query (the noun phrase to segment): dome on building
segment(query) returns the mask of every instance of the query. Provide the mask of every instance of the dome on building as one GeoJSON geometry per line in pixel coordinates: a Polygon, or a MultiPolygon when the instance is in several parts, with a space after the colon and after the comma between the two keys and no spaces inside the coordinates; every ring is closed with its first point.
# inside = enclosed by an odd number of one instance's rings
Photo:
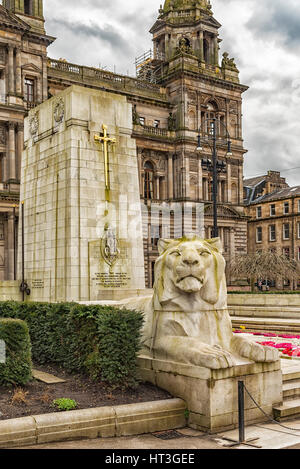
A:
{"type": "Polygon", "coordinates": [[[171,10],[195,8],[196,7],[207,10],[211,11],[211,5],[210,0],[165,0],[163,11],[166,13],[171,10]]]}

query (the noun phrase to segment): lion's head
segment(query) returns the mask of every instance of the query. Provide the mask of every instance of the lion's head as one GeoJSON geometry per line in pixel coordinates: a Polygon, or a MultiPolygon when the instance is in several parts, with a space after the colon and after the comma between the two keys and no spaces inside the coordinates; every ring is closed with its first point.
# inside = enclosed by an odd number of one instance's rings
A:
{"type": "Polygon", "coordinates": [[[219,238],[208,240],[204,240],[194,235],[175,240],[159,240],[159,257],[156,263],[155,268],[154,300],[156,310],[180,311],[187,312],[212,309],[221,309],[226,307],[226,298],[225,261],[222,255],[222,246],[219,238]]]}

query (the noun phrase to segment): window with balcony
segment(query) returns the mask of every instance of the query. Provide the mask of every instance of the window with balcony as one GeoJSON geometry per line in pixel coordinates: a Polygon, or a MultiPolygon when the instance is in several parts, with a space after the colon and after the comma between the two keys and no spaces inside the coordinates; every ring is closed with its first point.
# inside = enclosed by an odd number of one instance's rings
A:
{"type": "Polygon", "coordinates": [[[154,128],[159,128],[160,126],[160,121],[158,120],[154,120],[154,128]]]}
{"type": "Polygon", "coordinates": [[[35,105],[35,79],[25,78],[24,85],[24,100],[27,104],[27,108],[33,108],[35,105]]]}
{"type": "Polygon", "coordinates": [[[145,118],[144,117],[140,117],[139,119],[140,123],[141,126],[145,126],[145,118]]]}

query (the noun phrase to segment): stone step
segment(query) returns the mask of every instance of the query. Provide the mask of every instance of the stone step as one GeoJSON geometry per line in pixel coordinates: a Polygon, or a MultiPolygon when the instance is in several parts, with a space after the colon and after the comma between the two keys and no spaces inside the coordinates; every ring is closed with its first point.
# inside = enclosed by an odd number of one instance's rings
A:
{"type": "Polygon", "coordinates": [[[285,382],[284,380],[283,385],[283,396],[284,400],[293,398],[298,397],[300,398],[300,379],[296,379],[294,380],[289,381],[285,382]]]}
{"type": "Polygon", "coordinates": [[[300,307],[294,307],[272,306],[260,306],[262,307],[255,306],[244,306],[228,305],[228,309],[229,313],[232,317],[253,317],[268,318],[272,319],[274,318],[293,319],[300,320],[300,307]]]}
{"type": "Polygon", "coordinates": [[[300,334],[300,320],[294,319],[273,318],[253,317],[248,317],[244,316],[238,317],[231,316],[232,325],[234,328],[238,328],[243,325],[247,329],[253,331],[282,332],[293,333],[300,334]]]}
{"type": "Polygon", "coordinates": [[[295,417],[299,415],[300,415],[300,398],[296,398],[289,400],[285,400],[282,406],[275,407],[273,408],[273,412],[275,420],[280,421],[281,419],[295,417]]]}

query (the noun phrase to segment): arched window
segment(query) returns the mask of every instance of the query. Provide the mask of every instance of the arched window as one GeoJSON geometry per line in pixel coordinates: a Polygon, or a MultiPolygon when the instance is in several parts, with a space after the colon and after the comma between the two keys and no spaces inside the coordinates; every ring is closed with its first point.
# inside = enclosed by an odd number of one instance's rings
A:
{"type": "Polygon", "coordinates": [[[147,199],[153,199],[154,197],[154,168],[153,164],[149,161],[147,161],[144,166],[144,198],[147,199]]]}

